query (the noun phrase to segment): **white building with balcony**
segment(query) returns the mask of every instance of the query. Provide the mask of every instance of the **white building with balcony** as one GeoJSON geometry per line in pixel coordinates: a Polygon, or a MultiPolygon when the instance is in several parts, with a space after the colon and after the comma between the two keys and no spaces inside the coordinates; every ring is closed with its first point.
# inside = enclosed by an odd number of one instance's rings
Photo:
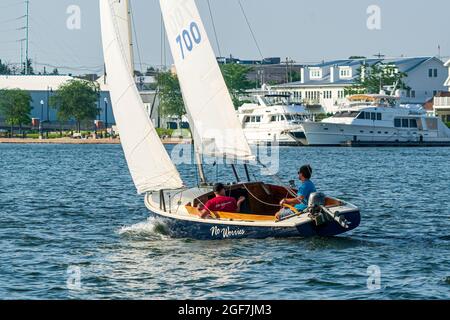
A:
{"type": "Polygon", "coordinates": [[[445,83],[448,92],[443,92],[434,98],[434,113],[438,116],[440,116],[444,122],[446,122],[450,123],[450,60],[444,65],[449,68],[448,69],[448,77],[445,83]]]}
{"type": "Polygon", "coordinates": [[[346,101],[346,90],[355,84],[360,75],[364,78],[364,70],[366,70],[375,64],[385,64],[395,66],[398,71],[406,73],[409,76],[404,79],[405,84],[411,89],[400,91],[400,101],[404,104],[423,104],[434,96],[439,92],[445,90],[444,83],[448,76],[447,70],[443,63],[440,59],[433,57],[413,57],[411,58],[387,59],[352,59],[331,61],[316,65],[312,65],[301,69],[301,81],[269,87],[270,93],[274,93],[291,94],[293,101],[304,103],[314,112],[318,112],[335,113],[346,101]]]}

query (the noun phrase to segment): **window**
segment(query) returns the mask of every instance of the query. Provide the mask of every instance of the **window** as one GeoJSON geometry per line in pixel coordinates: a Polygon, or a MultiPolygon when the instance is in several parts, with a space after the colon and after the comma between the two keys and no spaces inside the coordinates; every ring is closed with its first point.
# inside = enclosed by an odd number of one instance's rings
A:
{"type": "Polygon", "coordinates": [[[342,112],[339,112],[334,115],[334,118],[356,118],[358,116],[359,112],[357,111],[346,111],[342,112]]]}
{"type": "Polygon", "coordinates": [[[321,79],[322,77],[322,69],[320,68],[314,68],[310,69],[310,78],[313,79],[321,79]]]}
{"type": "Polygon", "coordinates": [[[402,119],[402,127],[404,128],[408,128],[409,126],[409,120],[407,119],[402,119]]]}
{"type": "Polygon", "coordinates": [[[417,121],[416,119],[410,119],[409,127],[410,126],[412,128],[418,128],[417,121]]]}
{"type": "Polygon", "coordinates": [[[251,117],[246,117],[245,119],[245,123],[249,123],[251,119],[249,118],[251,117]]]}
{"type": "Polygon", "coordinates": [[[277,121],[277,117],[276,116],[272,116],[271,118],[271,122],[276,122],[277,121]]]}
{"type": "Polygon", "coordinates": [[[375,121],[376,119],[376,113],[371,113],[371,120],[375,121]]]}
{"type": "Polygon", "coordinates": [[[430,69],[429,68],[428,73],[429,78],[433,78],[431,77],[437,78],[438,76],[438,69],[430,69]]]}
{"type": "Polygon", "coordinates": [[[411,98],[416,98],[416,92],[417,91],[413,90],[411,92],[411,98]]]}
{"type": "Polygon", "coordinates": [[[382,114],[381,113],[377,113],[377,120],[380,121],[382,120],[382,114]]]}
{"type": "Polygon", "coordinates": [[[340,71],[340,78],[351,78],[352,76],[352,69],[349,67],[341,67],[339,73],[340,71]]]}
{"type": "Polygon", "coordinates": [[[396,128],[400,128],[401,126],[401,119],[395,119],[394,122],[394,124],[396,128]]]}

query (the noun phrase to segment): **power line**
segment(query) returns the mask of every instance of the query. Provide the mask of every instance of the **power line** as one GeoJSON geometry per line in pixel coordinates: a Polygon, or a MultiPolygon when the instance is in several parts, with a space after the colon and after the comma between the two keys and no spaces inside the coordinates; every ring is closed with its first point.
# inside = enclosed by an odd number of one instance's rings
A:
{"type": "Polygon", "coordinates": [[[22,19],[26,17],[26,15],[22,16],[16,18],[12,18],[4,20],[0,20],[0,24],[5,24],[11,22],[17,21],[22,19]]]}
{"type": "Polygon", "coordinates": [[[8,4],[3,4],[5,5],[0,6],[0,9],[10,8],[11,7],[20,5],[24,4],[24,1],[19,1],[21,2],[16,2],[8,4]]]}

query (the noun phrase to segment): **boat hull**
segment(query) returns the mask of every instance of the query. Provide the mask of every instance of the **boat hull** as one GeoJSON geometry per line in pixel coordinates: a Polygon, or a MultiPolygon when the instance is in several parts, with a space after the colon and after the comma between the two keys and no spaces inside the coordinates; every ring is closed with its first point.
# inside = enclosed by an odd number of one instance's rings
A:
{"type": "Polygon", "coordinates": [[[292,237],[307,238],[316,236],[325,237],[336,236],[350,231],[358,227],[361,220],[359,211],[353,211],[342,215],[350,222],[350,228],[346,229],[341,226],[335,221],[330,221],[317,227],[314,221],[310,220],[304,223],[289,227],[259,226],[224,224],[217,220],[206,220],[201,222],[172,217],[152,212],[152,214],[166,226],[169,236],[176,238],[186,238],[200,240],[215,240],[238,239],[254,239],[277,238],[294,238],[292,237]]]}
{"type": "Polygon", "coordinates": [[[379,127],[373,126],[355,125],[320,122],[309,122],[302,124],[303,132],[299,137],[299,140],[306,145],[311,146],[340,146],[350,141],[357,142],[364,142],[387,143],[385,144],[394,143],[429,142],[450,142],[450,139],[439,135],[438,131],[421,131],[417,129],[401,129],[389,127],[379,127]]]}

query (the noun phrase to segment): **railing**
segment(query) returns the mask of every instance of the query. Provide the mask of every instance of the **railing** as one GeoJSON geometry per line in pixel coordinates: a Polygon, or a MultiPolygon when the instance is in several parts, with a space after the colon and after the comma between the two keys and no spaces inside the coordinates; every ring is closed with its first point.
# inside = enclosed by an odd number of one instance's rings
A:
{"type": "Polygon", "coordinates": [[[450,108],[450,97],[435,97],[434,100],[434,107],[438,109],[439,108],[450,108]]]}
{"type": "MultiPolygon", "coordinates": [[[[62,122],[64,123],[56,122],[42,122],[42,131],[61,131],[59,130],[67,131],[73,130],[73,131],[77,130],[77,124],[72,122],[62,122]]],[[[89,121],[85,121],[81,123],[81,130],[86,131],[94,131],[94,122],[89,121]]],[[[10,130],[11,126],[4,121],[5,120],[0,119],[0,130],[10,130]]],[[[40,127],[34,127],[31,125],[23,125],[21,128],[23,130],[38,130],[40,127]]],[[[20,126],[15,125],[13,128],[15,130],[19,130],[20,126]]]]}

